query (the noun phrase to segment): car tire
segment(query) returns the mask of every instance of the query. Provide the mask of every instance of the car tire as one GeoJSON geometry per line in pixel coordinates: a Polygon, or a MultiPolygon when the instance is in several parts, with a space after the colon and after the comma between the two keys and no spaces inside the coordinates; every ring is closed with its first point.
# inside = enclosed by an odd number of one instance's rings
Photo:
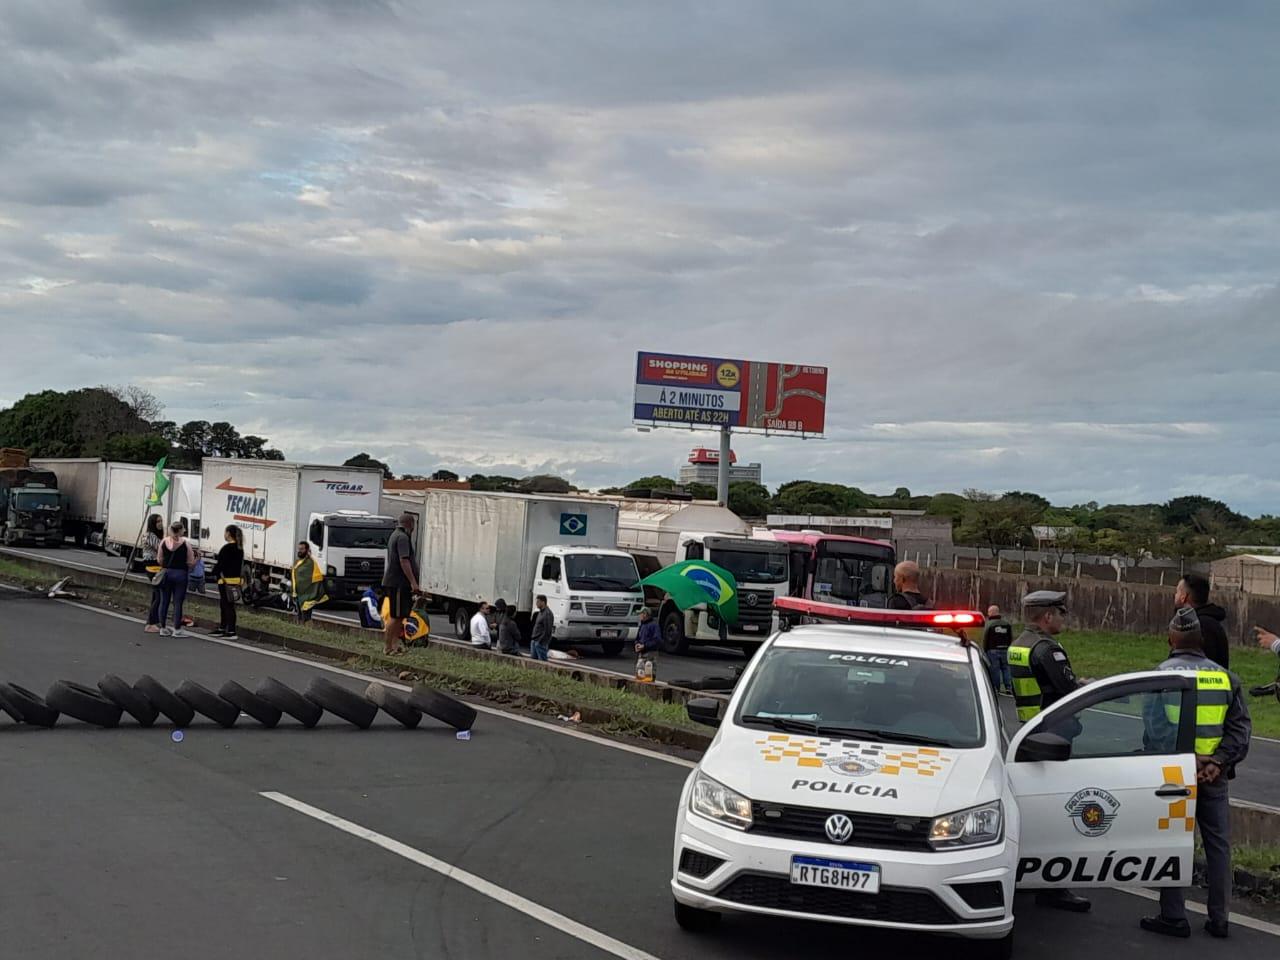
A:
{"type": "Polygon", "coordinates": [[[272,728],[277,726],[282,716],[282,711],[235,681],[228,681],[218,690],[218,696],[236,706],[238,710],[249,716],[265,727],[272,728]]]}
{"type": "Polygon", "coordinates": [[[132,717],[141,727],[152,727],[159,715],[159,711],[146,696],[116,675],[107,675],[98,681],[98,688],[105,697],[132,717]]]}
{"type": "Polygon", "coordinates": [[[661,649],[664,653],[675,655],[681,655],[686,653],[688,649],[688,640],[684,633],[683,618],[679,612],[672,611],[662,620],[661,649]]]}
{"type": "Polygon", "coordinates": [[[239,708],[196,682],[185,679],[174,691],[175,696],[199,713],[213,720],[224,728],[230,728],[234,726],[240,714],[239,708]]]}
{"type": "Polygon", "coordinates": [[[5,691],[8,698],[21,714],[23,722],[34,725],[49,728],[55,726],[60,713],[51,707],[35,693],[16,684],[9,683],[5,691]]]}
{"type": "Polygon", "coordinates": [[[361,729],[369,729],[378,713],[378,706],[360,695],[323,677],[313,679],[304,694],[306,698],[361,729]]]}
{"type": "Polygon", "coordinates": [[[986,954],[991,960],[1009,960],[1013,957],[1014,939],[1014,933],[1011,929],[1005,936],[997,940],[989,941],[986,954]]]}
{"type": "Polygon", "coordinates": [[[467,704],[441,692],[421,684],[413,688],[408,700],[411,705],[422,712],[460,731],[471,731],[477,717],[477,712],[467,704]]]}
{"type": "Polygon", "coordinates": [[[6,714],[12,719],[14,723],[23,723],[23,716],[16,703],[12,700],[8,691],[7,684],[0,683],[0,713],[6,714]]]}
{"type": "Polygon", "coordinates": [[[610,641],[601,643],[601,648],[604,655],[608,657],[617,657],[623,650],[625,645],[625,641],[610,641]]]}
{"type": "Polygon", "coordinates": [[[267,677],[260,683],[255,692],[257,696],[267,703],[292,717],[306,728],[314,728],[323,716],[323,708],[273,677],[267,677]]]}
{"type": "Polygon", "coordinates": [[[101,694],[99,690],[69,681],[58,680],[52,684],[45,698],[47,704],[61,713],[78,720],[104,728],[118,727],[123,709],[101,694]]]}
{"type": "Polygon", "coordinates": [[[389,689],[381,683],[374,682],[369,684],[365,692],[365,698],[377,706],[408,729],[416,728],[422,720],[423,713],[411,704],[407,698],[389,689]]]}
{"type": "Polygon", "coordinates": [[[716,912],[693,907],[673,901],[674,915],[677,925],[684,931],[694,933],[703,933],[714,929],[719,923],[722,915],[716,912]]]}
{"type": "Polygon", "coordinates": [[[143,696],[177,727],[182,728],[190,725],[196,713],[191,706],[149,675],[142,675],[134,685],[134,689],[143,696]]]}

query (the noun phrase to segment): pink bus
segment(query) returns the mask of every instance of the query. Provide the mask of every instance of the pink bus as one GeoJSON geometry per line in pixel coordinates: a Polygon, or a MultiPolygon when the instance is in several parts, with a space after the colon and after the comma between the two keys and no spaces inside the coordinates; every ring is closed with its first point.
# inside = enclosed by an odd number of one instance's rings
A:
{"type": "Polygon", "coordinates": [[[790,595],[804,599],[852,606],[885,607],[893,590],[892,575],[895,562],[895,551],[892,542],[824,533],[781,530],[755,530],[755,538],[787,543],[790,548],[790,595]]]}

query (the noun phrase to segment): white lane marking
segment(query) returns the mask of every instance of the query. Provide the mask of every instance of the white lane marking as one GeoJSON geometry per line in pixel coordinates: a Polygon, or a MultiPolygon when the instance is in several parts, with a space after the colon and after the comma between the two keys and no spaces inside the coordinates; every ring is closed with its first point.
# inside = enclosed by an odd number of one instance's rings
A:
{"type": "MultiPolygon", "coordinates": [[[[611,740],[588,733],[476,703],[470,702],[471,706],[481,713],[640,756],[645,758],[691,769],[697,764],[693,761],[634,745],[611,740]]],[[[410,686],[378,676],[354,671],[279,651],[271,650],[188,631],[188,637],[262,656],[278,659],[349,678],[365,681],[376,681],[388,687],[404,692],[411,691],[410,686]]],[[[101,615],[136,624],[146,624],[142,618],[67,600],[61,600],[56,602],[101,615]]]]}
{"type": "Polygon", "coordinates": [[[264,791],[261,796],[350,835],[363,840],[456,882],[533,919],[623,960],[659,960],[655,956],[583,924],[447,862],[348,820],[278,792],[264,791]]]}
{"type": "MultiPolygon", "coordinates": [[[[1275,924],[1233,912],[1230,916],[1230,924],[1242,926],[1256,931],[1274,936],[1280,937],[1280,925],[1275,924]]],[[[1125,893],[1152,901],[1159,902],[1159,893],[1144,889],[1136,888],[1117,888],[1125,893]]],[[[1198,902],[1192,901],[1186,901],[1186,907],[1188,911],[1202,915],[1207,915],[1208,911],[1206,906],[1198,902]]]]}

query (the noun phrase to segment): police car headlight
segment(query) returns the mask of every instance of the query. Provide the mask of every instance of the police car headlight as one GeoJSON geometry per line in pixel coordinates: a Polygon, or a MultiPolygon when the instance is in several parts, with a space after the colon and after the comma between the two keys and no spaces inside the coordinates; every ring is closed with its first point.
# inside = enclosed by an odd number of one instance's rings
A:
{"type": "Polygon", "coordinates": [[[1001,801],[990,803],[933,819],[929,840],[933,849],[947,849],[959,847],[977,846],[996,843],[1002,838],[1003,819],[1001,801]]]}
{"type": "Polygon", "coordinates": [[[692,812],[740,830],[748,829],[752,824],[751,804],[750,800],[707,776],[699,771],[694,782],[690,797],[690,808],[692,812]]]}

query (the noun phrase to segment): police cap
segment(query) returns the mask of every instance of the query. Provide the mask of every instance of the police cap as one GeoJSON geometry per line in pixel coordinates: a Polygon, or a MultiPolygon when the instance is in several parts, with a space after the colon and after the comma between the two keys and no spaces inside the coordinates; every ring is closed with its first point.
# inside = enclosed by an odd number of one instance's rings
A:
{"type": "Polygon", "coordinates": [[[1038,590],[1025,595],[1022,600],[1022,607],[1027,608],[1065,607],[1067,596],[1065,592],[1046,590],[1038,590]]]}

